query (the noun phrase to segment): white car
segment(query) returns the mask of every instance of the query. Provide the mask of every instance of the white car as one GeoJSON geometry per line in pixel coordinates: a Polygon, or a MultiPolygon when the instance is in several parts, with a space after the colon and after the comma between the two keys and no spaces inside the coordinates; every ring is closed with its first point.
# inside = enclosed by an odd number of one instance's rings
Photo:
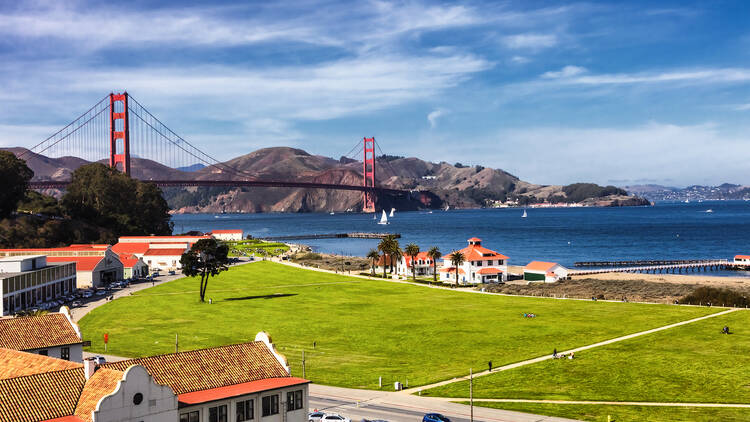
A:
{"type": "Polygon", "coordinates": [[[323,422],[351,422],[351,420],[340,415],[336,414],[327,414],[321,418],[320,421],[323,422]]]}
{"type": "Polygon", "coordinates": [[[308,422],[320,422],[323,417],[325,416],[325,412],[316,411],[314,412],[310,412],[308,415],[308,422]]]}

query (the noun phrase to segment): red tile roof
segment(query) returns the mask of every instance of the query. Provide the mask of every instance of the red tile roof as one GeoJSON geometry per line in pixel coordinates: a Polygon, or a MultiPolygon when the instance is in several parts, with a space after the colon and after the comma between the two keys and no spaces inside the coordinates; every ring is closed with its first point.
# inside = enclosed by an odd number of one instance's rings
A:
{"type": "MultiPolygon", "coordinates": [[[[479,245],[470,245],[458,251],[462,253],[465,257],[466,261],[472,262],[482,260],[492,260],[496,259],[503,260],[509,259],[508,257],[495,251],[485,248],[479,245]]],[[[450,261],[450,256],[452,253],[442,257],[443,260],[450,261]]]]}
{"type": "Polygon", "coordinates": [[[61,313],[50,313],[45,315],[10,318],[0,318],[0,347],[15,350],[29,350],[64,345],[81,343],[81,339],[66,316],[61,313]]]}
{"type": "Polygon", "coordinates": [[[86,381],[83,368],[70,369],[0,380],[0,421],[29,422],[43,421],[73,415],[81,392],[86,381]]]}
{"type": "Polygon", "coordinates": [[[283,377],[281,378],[275,378],[265,379],[199,391],[182,394],[178,395],[178,400],[181,404],[190,405],[245,395],[290,386],[307,384],[311,382],[302,378],[290,377],[283,377]]]}
{"type": "Polygon", "coordinates": [[[108,368],[123,371],[132,365],[141,365],[145,367],[156,383],[169,386],[178,395],[186,393],[223,387],[271,378],[288,378],[289,374],[263,341],[246,343],[142,358],[104,364],[108,368]]]}
{"type": "Polygon", "coordinates": [[[116,244],[112,247],[112,251],[118,254],[133,254],[138,253],[142,254],[146,252],[149,248],[149,243],[142,242],[140,243],[125,243],[121,242],[116,244]]]}
{"type": "Polygon", "coordinates": [[[481,242],[481,239],[480,239],[476,237],[471,237],[473,238],[468,239],[468,242],[481,242]]]}
{"type": "Polygon", "coordinates": [[[6,379],[68,369],[81,368],[82,364],[54,358],[37,354],[8,349],[4,348],[0,348],[0,379],[6,379]]]}
{"type": "Polygon", "coordinates": [[[388,255],[381,255],[378,260],[376,266],[381,266],[381,267],[385,265],[390,266],[391,264],[391,257],[388,255]]]}
{"type": "Polygon", "coordinates": [[[750,259],[750,255],[735,255],[734,259],[750,259]]]}
{"type": "Polygon", "coordinates": [[[542,271],[547,272],[553,267],[559,264],[551,262],[536,261],[532,261],[527,265],[523,268],[526,270],[542,271]]]}
{"type": "MultiPolygon", "coordinates": [[[[427,252],[419,252],[416,257],[417,262],[421,261],[420,260],[424,262],[423,264],[417,264],[420,265],[432,265],[432,259],[429,257],[427,252]]],[[[405,255],[404,256],[407,268],[410,268],[412,259],[411,256],[405,255]]]]}
{"type": "Polygon", "coordinates": [[[124,268],[132,268],[141,260],[138,258],[134,256],[136,255],[125,254],[121,254],[120,256],[120,260],[122,263],[124,268]]]}
{"type": "Polygon", "coordinates": [[[103,256],[86,257],[74,256],[67,257],[53,256],[48,256],[47,259],[48,262],[76,262],[76,271],[90,271],[94,270],[105,257],[103,256]]]}
{"type": "Polygon", "coordinates": [[[115,390],[118,384],[122,379],[124,374],[123,372],[105,368],[99,368],[86,382],[82,390],[75,409],[75,416],[86,422],[92,422],[92,414],[101,398],[110,394],[115,390]]]}
{"type": "Polygon", "coordinates": [[[211,237],[210,235],[199,235],[195,236],[185,235],[171,235],[167,236],[121,236],[120,239],[161,239],[159,240],[168,239],[173,239],[178,240],[182,239],[203,238],[207,239],[211,237]]]}
{"type": "Polygon", "coordinates": [[[503,271],[499,269],[493,268],[484,268],[478,271],[477,270],[477,274],[488,275],[492,275],[502,273],[503,271]]]}
{"type": "Polygon", "coordinates": [[[181,256],[188,248],[153,248],[147,250],[144,254],[144,256],[181,256]]]}

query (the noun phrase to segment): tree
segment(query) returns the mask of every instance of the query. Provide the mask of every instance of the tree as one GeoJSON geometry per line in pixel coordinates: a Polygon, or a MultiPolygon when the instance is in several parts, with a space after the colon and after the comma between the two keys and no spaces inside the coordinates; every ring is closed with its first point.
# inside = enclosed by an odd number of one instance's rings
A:
{"type": "Polygon", "coordinates": [[[394,235],[387,235],[382,238],[378,245],[378,250],[384,254],[383,277],[386,278],[386,267],[390,265],[392,274],[393,270],[393,261],[395,258],[393,255],[394,251],[399,250],[398,243],[394,235]],[[390,263],[386,262],[390,260],[390,263]]]}
{"type": "Polygon", "coordinates": [[[9,217],[17,208],[18,202],[24,198],[28,189],[28,184],[33,176],[33,171],[27,166],[25,161],[18,158],[12,153],[8,151],[0,151],[0,181],[2,181],[2,187],[0,190],[0,218],[9,217]]]}
{"type": "Polygon", "coordinates": [[[459,266],[465,262],[465,258],[464,254],[459,251],[454,251],[450,256],[450,261],[454,268],[455,272],[456,287],[458,287],[458,278],[459,266]]]}
{"type": "Polygon", "coordinates": [[[434,246],[429,249],[427,253],[428,257],[432,260],[433,270],[433,278],[436,283],[437,281],[437,271],[436,267],[437,261],[441,256],[441,252],[437,246],[434,246]]]}
{"type": "Polygon", "coordinates": [[[183,274],[189,277],[194,277],[200,275],[200,289],[199,293],[201,302],[205,302],[205,295],[209,278],[218,275],[220,272],[228,269],[228,248],[226,244],[217,242],[213,237],[209,239],[202,239],[197,242],[186,252],[182,256],[180,260],[183,274]]]}
{"type": "Polygon", "coordinates": [[[375,268],[376,264],[380,257],[380,255],[377,249],[371,249],[366,256],[367,258],[371,260],[371,272],[374,277],[375,274],[375,268]]]}
{"type": "Polygon", "coordinates": [[[419,246],[413,243],[409,243],[404,249],[404,253],[411,258],[413,280],[416,281],[416,258],[420,251],[419,246]]]}
{"type": "Polygon", "coordinates": [[[92,163],[79,168],[73,173],[72,180],[62,200],[63,208],[68,216],[112,229],[117,236],[125,234],[134,235],[167,235],[172,233],[172,223],[170,223],[169,208],[159,188],[152,184],[132,179],[127,175],[100,163],[92,163]]]}

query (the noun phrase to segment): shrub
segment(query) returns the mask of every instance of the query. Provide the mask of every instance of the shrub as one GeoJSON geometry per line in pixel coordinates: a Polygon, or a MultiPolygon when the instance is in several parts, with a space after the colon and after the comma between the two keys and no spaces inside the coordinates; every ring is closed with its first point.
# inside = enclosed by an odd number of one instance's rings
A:
{"type": "Polygon", "coordinates": [[[690,294],[678,300],[680,304],[703,305],[710,303],[717,306],[722,306],[747,307],[750,303],[747,297],[738,292],[728,289],[724,289],[705,286],[698,288],[690,294]]]}
{"type": "Polygon", "coordinates": [[[321,254],[316,253],[308,252],[310,253],[306,253],[298,258],[296,259],[303,260],[321,260],[322,258],[321,254]]]}

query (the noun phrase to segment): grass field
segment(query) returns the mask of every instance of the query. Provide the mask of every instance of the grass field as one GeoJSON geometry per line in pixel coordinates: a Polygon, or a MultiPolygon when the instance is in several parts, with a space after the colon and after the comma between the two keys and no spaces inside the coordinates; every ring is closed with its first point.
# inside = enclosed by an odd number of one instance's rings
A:
{"type": "Polygon", "coordinates": [[[606,405],[584,405],[521,403],[501,403],[475,402],[475,406],[481,406],[544,415],[554,416],[586,421],[599,422],[607,422],[610,415],[612,422],[662,422],[666,421],[675,422],[713,422],[717,421],[730,422],[744,422],[750,420],[750,409],[730,408],[670,407],[638,406],[606,405]]]}
{"type": "Polygon", "coordinates": [[[260,250],[264,251],[267,256],[275,256],[286,252],[290,249],[286,244],[278,242],[265,242],[258,240],[250,239],[252,240],[232,241],[225,242],[229,247],[229,256],[248,256],[258,254],[260,250]]]}
{"type": "Polygon", "coordinates": [[[102,335],[109,332],[108,353],[123,356],[142,356],[174,351],[175,334],[179,334],[180,350],[221,345],[252,340],[258,331],[267,330],[290,362],[293,374],[301,375],[301,352],[306,351],[306,376],[318,383],[350,387],[378,388],[378,377],[382,375],[384,388],[391,388],[395,380],[415,386],[466,374],[469,368],[484,369],[490,360],[497,366],[550,353],[553,348],[561,350],[708,314],[719,309],[624,303],[613,303],[486,295],[428,288],[418,285],[352,278],[262,261],[233,268],[210,281],[207,294],[214,304],[199,304],[197,279],[182,279],[144,290],[108,303],[94,310],[80,321],[84,339],[93,341],[90,350],[103,353],[102,335]],[[539,315],[533,319],[522,318],[524,311],[539,315]]]}
{"type": "MultiPolygon", "coordinates": [[[[730,403],[750,403],[750,381],[747,377],[747,370],[750,366],[750,311],[741,311],[578,353],[575,360],[552,360],[478,378],[474,382],[474,398],[507,398],[573,400],[730,403]],[[719,332],[725,324],[735,333],[725,336],[719,332]]],[[[435,389],[422,393],[449,397],[467,397],[468,384],[461,382],[435,389]]]]}

